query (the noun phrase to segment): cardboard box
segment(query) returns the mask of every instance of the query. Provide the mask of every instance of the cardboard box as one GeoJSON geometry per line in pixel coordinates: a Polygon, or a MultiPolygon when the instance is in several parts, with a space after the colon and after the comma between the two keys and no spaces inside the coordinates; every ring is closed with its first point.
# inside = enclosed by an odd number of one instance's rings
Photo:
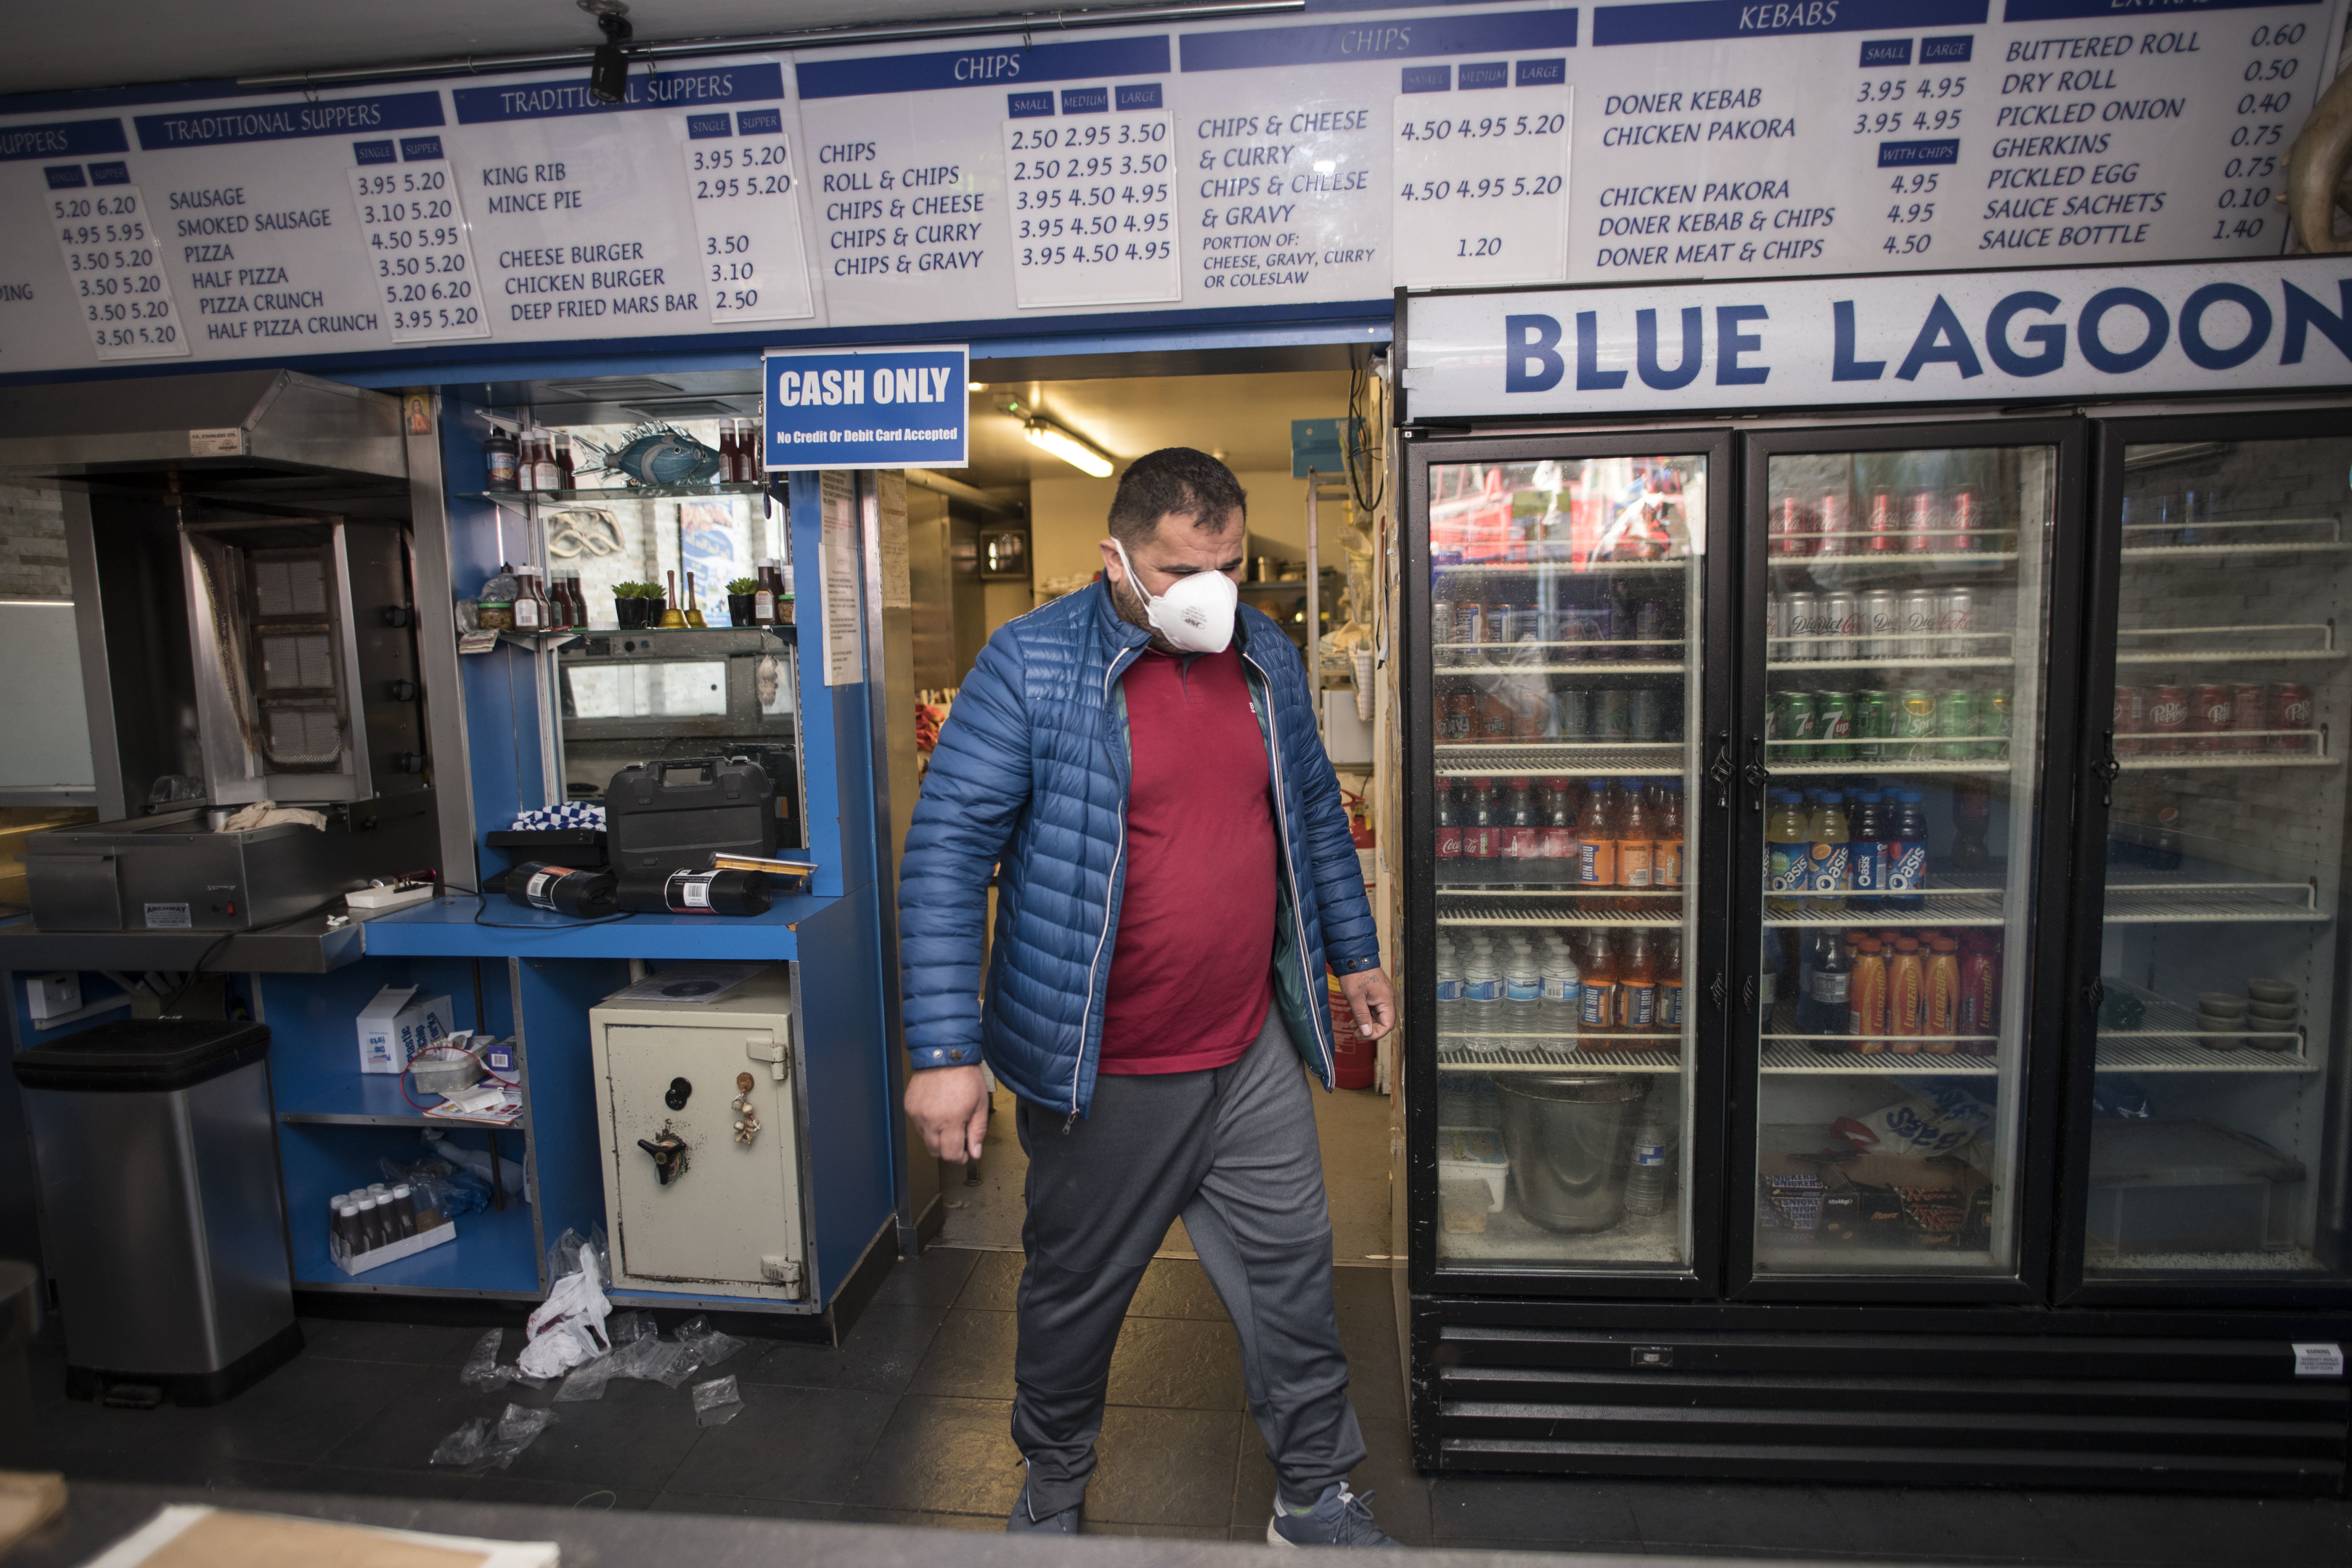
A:
{"type": "Polygon", "coordinates": [[[418,1050],[446,1039],[452,1032],[453,1011],[447,995],[425,993],[415,987],[385,986],[358,1015],[359,1068],[362,1073],[398,1074],[418,1050]]]}

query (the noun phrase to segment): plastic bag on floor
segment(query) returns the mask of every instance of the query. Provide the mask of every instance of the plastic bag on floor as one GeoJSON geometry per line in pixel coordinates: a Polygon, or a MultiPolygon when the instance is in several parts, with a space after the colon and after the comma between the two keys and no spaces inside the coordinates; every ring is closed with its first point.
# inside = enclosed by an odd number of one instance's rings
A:
{"type": "Polygon", "coordinates": [[[657,1337],[657,1326],[651,1313],[644,1310],[631,1310],[614,1314],[608,1319],[605,1325],[606,1337],[616,1350],[644,1339],[657,1337]]]}
{"type": "Polygon", "coordinates": [[[503,1330],[493,1328],[482,1333],[460,1371],[460,1384],[482,1392],[494,1392],[517,1380],[518,1373],[515,1367],[499,1365],[496,1359],[501,1344],[503,1330]]]}
{"type": "Polygon", "coordinates": [[[723,1363],[745,1348],[746,1342],[716,1330],[704,1315],[698,1314],[680,1325],[676,1335],[677,1342],[695,1350],[698,1368],[713,1367],[723,1363]]]}
{"type": "Polygon", "coordinates": [[[530,1338],[517,1363],[525,1374],[545,1379],[607,1353],[610,1348],[603,1328],[611,1309],[599,1282],[602,1268],[594,1246],[583,1243],[577,1249],[574,1270],[559,1279],[541,1305],[531,1313],[526,1328],[530,1338]]]}
{"type": "Polygon", "coordinates": [[[509,1405],[494,1426],[488,1417],[476,1418],[444,1438],[432,1456],[429,1463],[474,1469],[507,1467],[559,1417],[552,1410],[509,1405]]]}
{"type": "Polygon", "coordinates": [[[697,1384],[692,1391],[692,1399],[698,1426],[704,1427],[721,1426],[734,1418],[743,1408],[735,1375],[730,1375],[697,1384]]]}
{"type": "Polygon", "coordinates": [[[564,1379],[554,1396],[555,1402],[563,1403],[593,1401],[603,1398],[607,1384],[615,1374],[615,1355],[604,1355],[573,1368],[564,1379]]]}
{"type": "Polygon", "coordinates": [[[593,1248],[596,1257],[598,1281],[603,1289],[609,1290],[613,1285],[609,1253],[603,1226],[597,1226],[584,1237],[575,1229],[568,1227],[548,1251],[548,1279],[558,1281],[567,1275],[582,1270],[581,1258],[584,1248],[593,1248]]]}
{"type": "Polygon", "coordinates": [[[673,1389],[680,1387],[700,1368],[701,1363],[692,1344],[647,1340],[639,1344],[652,1347],[644,1353],[638,1375],[673,1389]]]}

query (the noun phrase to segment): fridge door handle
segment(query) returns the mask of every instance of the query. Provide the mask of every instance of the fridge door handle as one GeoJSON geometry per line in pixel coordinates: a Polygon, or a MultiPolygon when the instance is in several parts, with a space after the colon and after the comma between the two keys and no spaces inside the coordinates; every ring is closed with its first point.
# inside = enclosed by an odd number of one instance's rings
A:
{"type": "Polygon", "coordinates": [[[1764,786],[1772,774],[1760,759],[1764,739],[1759,735],[1751,735],[1749,742],[1750,759],[1744,770],[1744,776],[1752,792],[1751,807],[1759,813],[1764,809],[1764,786]]]}
{"type": "Polygon", "coordinates": [[[2115,753],[2115,735],[2112,730],[2104,734],[2105,748],[2103,755],[2091,763],[2091,771],[2101,779],[2103,785],[2103,806],[2112,807],[2113,786],[2121,771],[2119,763],[2115,753]]]}
{"type": "Polygon", "coordinates": [[[1725,1010],[1727,1000],[1727,986],[1725,974],[1721,971],[1717,971],[1709,987],[1709,991],[1716,1012],[1721,1013],[1725,1010]]]}
{"type": "Polygon", "coordinates": [[[1736,773],[1729,753],[1730,731],[1719,731],[1717,752],[1707,771],[1707,776],[1717,788],[1716,805],[1718,809],[1728,809],[1728,785],[1736,773]]]}

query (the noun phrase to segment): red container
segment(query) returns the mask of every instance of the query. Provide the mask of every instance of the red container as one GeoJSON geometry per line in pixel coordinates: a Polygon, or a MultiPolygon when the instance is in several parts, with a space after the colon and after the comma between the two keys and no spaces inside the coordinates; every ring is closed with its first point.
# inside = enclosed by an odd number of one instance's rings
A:
{"type": "Polygon", "coordinates": [[[2115,738],[2115,750],[2119,754],[2136,753],[2144,749],[2144,742],[2135,738],[2146,730],[2147,692],[2143,688],[2118,686],[2115,689],[2112,726],[2115,738]]]}
{"type": "Polygon", "coordinates": [[[1846,555],[1853,552],[1853,512],[1850,493],[1842,489],[1824,492],[1817,503],[1813,517],[1816,542],[1813,552],[1822,555],[1846,555]]]}
{"type": "Polygon", "coordinates": [[[2207,683],[2194,688],[2190,702],[2189,730],[2199,737],[2191,748],[2200,752],[2217,752],[2231,750],[2232,742],[2225,738],[2231,729],[2234,710],[2231,686],[2207,683]]]}
{"type": "Polygon", "coordinates": [[[1984,526],[1978,495],[1973,488],[1962,487],[1953,492],[1950,499],[1943,548],[1954,552],[1969,552],[1979,548],[1977,537],[1984,526]]]}
{"type": "Polygon", "coordinates": [[[1863,551],[1868,553],[1888,553],[1899,550],[1901,528],[1895,498],[1891,491],[1880,489],[1870,494],[1863,530],[1865,536],[1863,551]]]}
{"type": "Polygon", "coordinates": [[[2184,738],[2190,727],[2190,706],[2189,690],[2178,685],[2160,685],[2147,689],[2144,731],[2156,738],[2148,742],[2146,749],[2158,752],[2177,753],[2188,749],[2184,738]]]}
{"type": "Polygon", "coordinates": [[[1905,498],[1903,515],[1903,550],[1906,552],[1930,552],[1942,549],[1941,498],[1936,490],[1923,489],[1909,492],[1905,498]]]}
{"type": "Polygon", "coordinates": [[[1364,1039],[1356,1028],[1352,1011],[1344,993],[1334,982],[1328,989],[1334,1057],[1334,1084],[1337,1089],[1367,1089],[1373,1087],[1376,1074],[1377,1043],[1364,1039]]]}
{"type": "Polygon", "coordinates": [[[2231,749],[2239,752],[2257,752],[2265,749],[2260,731],[2268,725],[2270,706],[2265,687],[2257,683],[2240,683],[2231,689],[2232,710],[2231,729],[2241,733],[2231,742],[2231,749]]]}
{"type": "MultiPolygon", "coordinates": [[[[2298,684],[2284,683],[2270,688],[2268,728],[2273,731],[2311,731],[2314,727],[2314,706],[2310,688],[2298,684]]],[[[2266,749],[2308,754],[2311,747],[2309,736],[2280,734],[2269,738],[2266,749]]]]}
{"type": "Polygon", "coordinates": [[[1783,496],[1772,506],[1768,527],[1769,549],[1770,555],[1780,557],[1806,556],[1813,553],[1812,521],[1801,501],[1795,496],[1783,496]]]}

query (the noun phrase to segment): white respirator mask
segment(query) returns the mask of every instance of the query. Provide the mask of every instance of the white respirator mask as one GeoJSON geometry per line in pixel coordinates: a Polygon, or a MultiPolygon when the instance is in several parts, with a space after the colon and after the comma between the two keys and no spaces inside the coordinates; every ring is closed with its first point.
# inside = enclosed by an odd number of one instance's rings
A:
{"type": "Polygon", "coordinates": [[[1152,595],[1144,588],[1120,541],[1113,540],[1130,584],[1144,602],[1147,622],[1181,652],[1208,654],[1222,652],[1232,641],[1238,595],[1236,584],[1224,572],[1206,571],[1178,578],[1166,595],[1152,595]]]}

